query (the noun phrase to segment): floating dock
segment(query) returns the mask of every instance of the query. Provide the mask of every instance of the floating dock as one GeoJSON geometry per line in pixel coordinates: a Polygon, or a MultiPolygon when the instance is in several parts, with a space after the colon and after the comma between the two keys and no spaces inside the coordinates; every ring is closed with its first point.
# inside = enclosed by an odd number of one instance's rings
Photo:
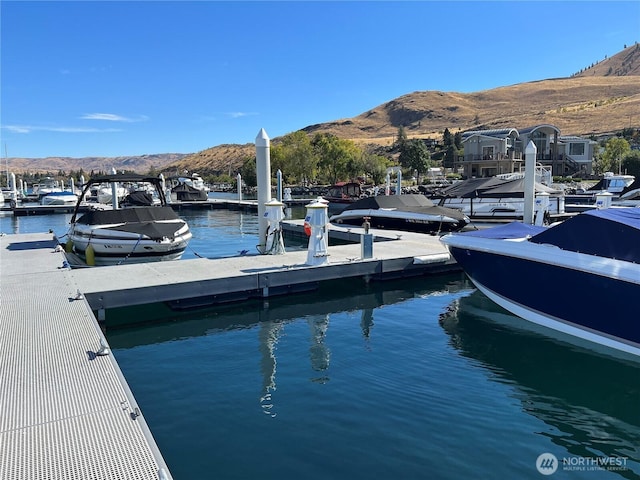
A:
{"type": "Polygon", "coordinates": [[[23,234],[0,236],[0,343],[1,380],[0,399],[0,479],[63,479],[67,480],[108,479],[154,479],[167,480],[172,478],[137,404],[108,346],[89,304],[77,291],[83,286],[77,284],[72,271],[62,267],[65,257],[51,234],[23,234]]]}
{"type": "MultiPolygon", "coordinates": [[[[290,251],[282,255],[249,255],[212,259],[203,258],[165,262],[155,262],[75,269],[69,273],[101,321],[109,309],[164,302],[185,308],[208,306],[253,298],[261,298],[312,290],[322,281],[350,278],[361,278],[365,281],[396,279],[431,274],[459,271],[459,267],[436,236],[392,231],[376,231],[371,258],[362,258],[361,244],[357,243],[329,247],[327,262],[321,265],[307,266],[307,250],[290,251]]],[[[339,228],[332,225],[330,232],[347,240],[349,236],[359,238],[362,228],[339,228]]],[[[286,222],[289,228],[303,229],[302,221],[286,222]]]]}

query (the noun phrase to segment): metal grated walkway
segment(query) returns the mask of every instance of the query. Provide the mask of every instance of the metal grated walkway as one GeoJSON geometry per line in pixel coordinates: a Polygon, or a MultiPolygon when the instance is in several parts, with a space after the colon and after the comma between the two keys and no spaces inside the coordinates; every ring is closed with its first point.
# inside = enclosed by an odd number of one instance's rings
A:
{"type": "Polygon", "coordinates": [[[78,289],[68,269],[62,268],[64,253],[54,251],[56,243],[52,234],[24,234],[0,236],[0,480],[172,479],[168,469],[113,356],[109,355],[96,355],[104,338],[86,300],[76,298],[78,289]]]}

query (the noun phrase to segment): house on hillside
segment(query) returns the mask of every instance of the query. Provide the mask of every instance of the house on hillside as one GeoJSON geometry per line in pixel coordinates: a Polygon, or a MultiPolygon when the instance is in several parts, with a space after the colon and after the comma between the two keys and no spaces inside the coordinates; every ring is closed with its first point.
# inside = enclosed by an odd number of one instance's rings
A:
{"type": "Polygon", "coordinates": [[[462,134],[464,153],[454,163],[454,169],[467,178],[493,176],[501,174],[524,171],[524,151],[530,140],[537,147],[537,163],[549,168],[553,176],[568,176],[578,173],[591,174],[594,152],[597,142],[574,136],[561,136],[558,128],[548,123],[519,130],[513,128],[469,131],[462,134]]]}

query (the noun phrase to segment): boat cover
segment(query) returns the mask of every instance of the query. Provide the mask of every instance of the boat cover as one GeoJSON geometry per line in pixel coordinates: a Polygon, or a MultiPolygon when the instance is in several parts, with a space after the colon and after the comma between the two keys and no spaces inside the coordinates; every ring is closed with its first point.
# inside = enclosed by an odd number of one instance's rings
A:
{"type": "Polygon", "coordinates": [[[363,198],[346,207],[341,213],[347,213],[352,210],[377,210],[381,209],[394,210],[405,212],[448,216],[455,219],[462,220],[465,218],[464,214],[458,210],[437,206],[423,194],[405,194],[403,195],[382,195],[363,198]]]}
{"type": "Polygon", "coordinates": [[[189,185],[183,183],[183,184],[178,185],[171,190],[171,192],[176,194],[177,201],[206,201],[208,198],[207,193],[203,191],[189,185]]]}
{"type": "Polygon", "coordinates": [[[149,193],[145,191],[134,191],[126,196],[122,203],[134,206],[151,206],[153,203],[153,196],[149,193]]]}
{"type": "MultiPolygon", "coordinates": [[[[493,197],[494,196],[498,197],[503,196],[513,197],[514,195],[523,197],[525,188],[525,179],[521,178],[505,182],[504,184],[485,190],[481,196],[493,197]]],[[[538,182],[535,182],[535,193],[540,193],[544,192],[557,195],[563,193],[562,191],[548,187],[538,182]]]]}
{"type": "Polygon", "coordinates": [[[510,223],[494,227],[460,233],[459,235],[472,236],[491,239],[515,239],[529,237],[536,235],[543,231],[547,230],[548,227],[525,224],[521,222],[512,222],[510,223]]]}
{"type": "Polygon", "coordinates": [[[621,208],[597,209],[587,211],[573,217],[532,237],[529,241],[540,244],[551,244],[566,250],[622,260],[640,264],[640,208],[634,207],[621,208]]]}
{"type": "Polygon", "coordinates": [[[182,221],[176,222],[175,220],[180,220],[178,216],[171,207],[147,207],[137,208],[136,207],[116,210],[96,210],[88,212],[78,219],[77,223],[92,225],[110,225],[117,224],[109,229],[130,232],[145,235],[152,239],[161,239],[164,237],[173,237],[176,232],[186,223],[182,221]],[[162,223],[159,221],[168,221],[166,220],[174,220],[173,222],[162,223]]]}
{"type": "MultiPolygon", "coordinates": [[[[488,197],[523,197],[525,188],[524,182],[524,178],[512,180],[506,180],[494,177],[488,177],[484,178],[474,178],[463,181],[441,190],[438,196],[465,198],[488,197]]],[[[536,181],[534,189],[536,193],[544,192],[557,195],[562,193],[562,191],[550,188],[536,181]]]]}
{"type": "Polygon", "coordinates": [[[454,184],[441,190],[440,191],[438,196],[453,197],[465,198],[476,197],[485,190],[505,183],[505,180],[494,177],[484,177],[482,178],[472,178],[454,184]]]}

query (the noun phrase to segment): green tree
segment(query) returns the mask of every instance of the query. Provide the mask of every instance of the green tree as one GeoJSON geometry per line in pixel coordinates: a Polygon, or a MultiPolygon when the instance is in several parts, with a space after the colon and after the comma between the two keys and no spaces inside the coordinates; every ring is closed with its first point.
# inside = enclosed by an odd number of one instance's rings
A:
{"type": "Polygon", "coordinates": [[[391,161],[385,157],[367,153],[363,155],[364,170],[365,174],[371,177],[374,184],[377,185],[382,184],[385,180],[387,168],[391,165],[391,161]]]}
{"type": "Polygon", "coordinates": [[[459,131],[455,133],[454,138],[454,145],[457,150],[462,150],[463,146],[462,145],[462,135],[460,131],[459,131]]]}
{"type": "Polygon", "coordinates": [[[276,166],[281,169],[284,177],[290,181],[298,182],[303,185],[307,185],[311,180],[315,178],[316,174],[318,160],[308,135],[302,131],[298,131],[287,134],[283,137],[279,146],[280,151],[276,151],[276,166]]]}
{"type": "Polygon", "coordinates": [[[458,150],[456,149],[454,145],[449,145],[446,150],[443,159],[443,166],[446,168],[453,168],[454,166],[455,158],[456,158],[458,154],[458,150]]]}
{"type": "Polygon", "coordinates": [[[444,132],[443,133],[443,143],[444,147],[448,147],[452,145],[453,145],[453,138],[448,128],[445,128],[444,132]]]}
{"type": "Polygon", "coordinates": [[[593,171],[595,175],[601,175],[605,173],[603,172],[611,171],[611,161],[607,158],[601,153],[597,153],[594,155],[593,166],[593,171]]]}
{"type": "Polygon", "coordinates": [[[405,148],[400,153],[399,159],[400,163],[404,168],[411,169],[411,171],[417,171],[417,177],[418,183],[421,174],[426,173],[431,164],[430,155],[423,141],[419,139],[412,139],[407,142],[405,148]]]}
{"type": "Polygon", "coordinates": [[[640,150],[631,150],[624,158],[622,164],[622,169],[626,174],[632,175],[636,177],[636,179],[640,179],[640,150]]]}
{"type": "Polygon", "coordinates": [[[254,158],[247,157],[244,161],[242,166],[240,170],[241,177],[243,182],[249,187],[256,187],[257,185],[256,157],[252,157],[254,158]]]}
{"type": "Polygon", "coordinates": [[[364,172],[363,151],[355,145],[353,141],[345,139],[341,139],[334,135],[330,134],[317,134],[314,138],[312,143],[318,159],[318,165],[331,183],[356,177],[364,172]]]}
{"type": "Polygon", "coordinates": [[[609,161],[612,170],[621,173],[623,159],[631,150],[628,141],[622,138],[615,137],[610,139],[606,142],[603,157],[609,161]]]}
{"type": "Polygon", "coordinates": [[[398,127],[398,131],[395,143],[394,142],[394,147],[399,150],[403,149],[407,141],[407,136],[404,128],[402,125],[398,127]]]}

